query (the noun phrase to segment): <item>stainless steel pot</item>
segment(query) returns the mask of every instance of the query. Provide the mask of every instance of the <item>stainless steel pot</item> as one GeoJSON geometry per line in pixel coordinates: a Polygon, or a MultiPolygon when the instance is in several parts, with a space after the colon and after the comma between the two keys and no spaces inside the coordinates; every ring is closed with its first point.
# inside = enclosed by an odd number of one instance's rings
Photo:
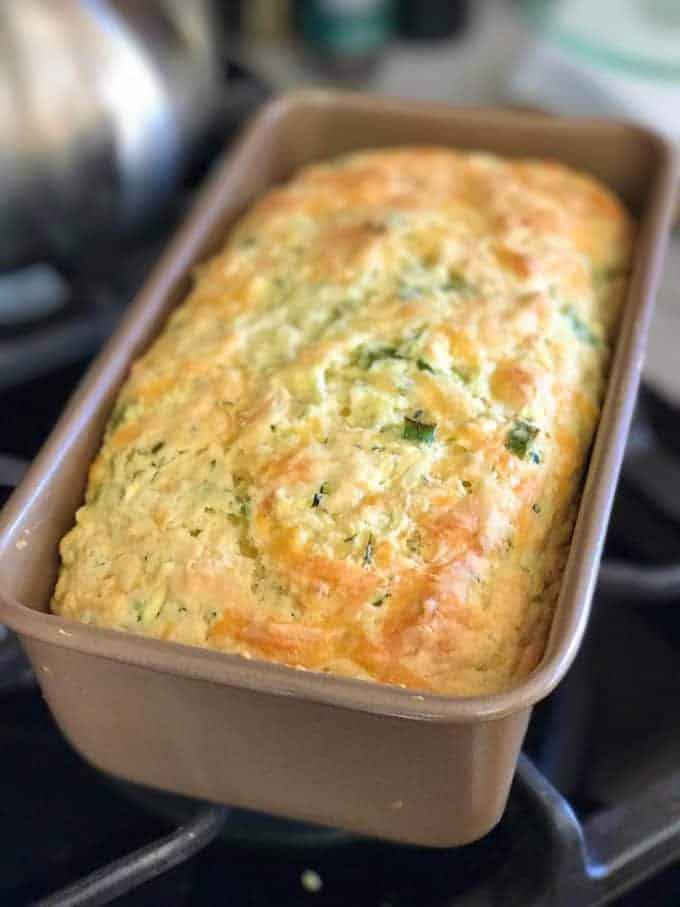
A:
{"type": "Polygon", "coordinates": [[[0,268],[41,256],[66,255],[83,248],[94,232],[105,233],[136,223],[175,187],[190,148],[223,101],[217,34],[209,0],[25,0],[0,4],[0,268]]]}

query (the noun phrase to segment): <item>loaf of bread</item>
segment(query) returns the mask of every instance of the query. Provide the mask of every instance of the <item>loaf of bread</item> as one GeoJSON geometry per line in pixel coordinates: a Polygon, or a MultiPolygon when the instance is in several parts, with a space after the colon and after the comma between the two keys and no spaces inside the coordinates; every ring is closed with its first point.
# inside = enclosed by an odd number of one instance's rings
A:
{"type": "Polygon", "coordinates": [[[193,289],[145,355],[134,364],[115,406],[74,527],[61,542],[62,568],[52,603],[56,613],[93,624],[308,669],[453,695],[485,694],[503,689],[532,670],[542,657],[567,555],[586,457],[597,425],[609,354],[630,258],[632,225],[621,203],[596,180],[552,161],[507,159],[434,147],[408,147],[355,153],[304,169],[288,183],[271,190],[233,227],[221,252],[198,268],[193,289]]]}

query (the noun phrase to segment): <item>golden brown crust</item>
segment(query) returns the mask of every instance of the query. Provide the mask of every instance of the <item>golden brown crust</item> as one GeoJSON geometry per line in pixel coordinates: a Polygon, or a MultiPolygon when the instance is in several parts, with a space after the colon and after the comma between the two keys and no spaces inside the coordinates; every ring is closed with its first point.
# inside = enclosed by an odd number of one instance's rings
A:
{"type": "Polygon", "coordinates": [[[632,224],[619,202],[594,180],[551,161],[515,161],[436,148],[408,148],[366,152],[310,167],[257,202],[235,228],[221,253],[199,269],[195,287],[145,356],[132,369],[91,470],[86,502],[61,547],[63,563],[53,610],[84,621],[319,670],[458,695],[495,692],[533,669],[542,655],[568,547],[582,469],[598,417],[608,353],[629,260],[632,224]]]}

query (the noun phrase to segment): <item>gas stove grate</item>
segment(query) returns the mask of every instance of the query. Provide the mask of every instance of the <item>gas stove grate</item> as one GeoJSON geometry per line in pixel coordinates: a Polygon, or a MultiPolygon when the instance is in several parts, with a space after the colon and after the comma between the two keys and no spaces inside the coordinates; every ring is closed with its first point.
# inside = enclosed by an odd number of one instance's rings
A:
{"type": "Polygon", "coordinates": [[[115,861],[56,893],[35,903],[35,907],[92,907],[109,903],[163,873],[188,860],[212,842],[219,833],[230,811],[225,807],[207,806],[197,813],[195,817],[172,833],[115,861]]]}
{"type": "MultiPolygon", "coordinates": [[[[480,883],[449,901],[452,907],[485,907],[498,904],[520,904],[529,907],[601,907],[669,864],[680,852],[680,771],[625,803],[595,814],[582,823],[572,808],[525,754],[521,756],[511,796],[510,810],[524,809],[524,826],[531,826],[536,834],[517,835],[516,850],[480,883]],[[522,868],[539,861],[541,872],[522,872],[522,868]]],[[[35,907],[91,907],[106,904],[192,857],[216,839],[229,817],[229,808],[206,805],[174,832],[123,857],[50,896],[35,903],[35,907]]]]}

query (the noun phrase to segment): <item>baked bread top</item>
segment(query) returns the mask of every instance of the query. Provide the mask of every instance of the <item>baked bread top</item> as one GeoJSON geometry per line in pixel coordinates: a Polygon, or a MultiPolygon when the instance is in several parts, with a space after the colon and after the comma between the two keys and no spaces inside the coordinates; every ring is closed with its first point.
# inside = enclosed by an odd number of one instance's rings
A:
{"type": "Polygon", "coordinates": [[[197,269],[195,286],[123,386],[89,479],[85,503],[61,545],[62,567],[53,602],[54,611],[90,623],[308,668],[454,695],[497,692],[533,669],[542,656],[568,549],[584,463],[597,424],[610,346],[630,257],[632,224],[620,202],[597,181],[557,163],[423,147],[358,152],[311,167],[261,198],[233,228],[222,251],[197,269]]]}

